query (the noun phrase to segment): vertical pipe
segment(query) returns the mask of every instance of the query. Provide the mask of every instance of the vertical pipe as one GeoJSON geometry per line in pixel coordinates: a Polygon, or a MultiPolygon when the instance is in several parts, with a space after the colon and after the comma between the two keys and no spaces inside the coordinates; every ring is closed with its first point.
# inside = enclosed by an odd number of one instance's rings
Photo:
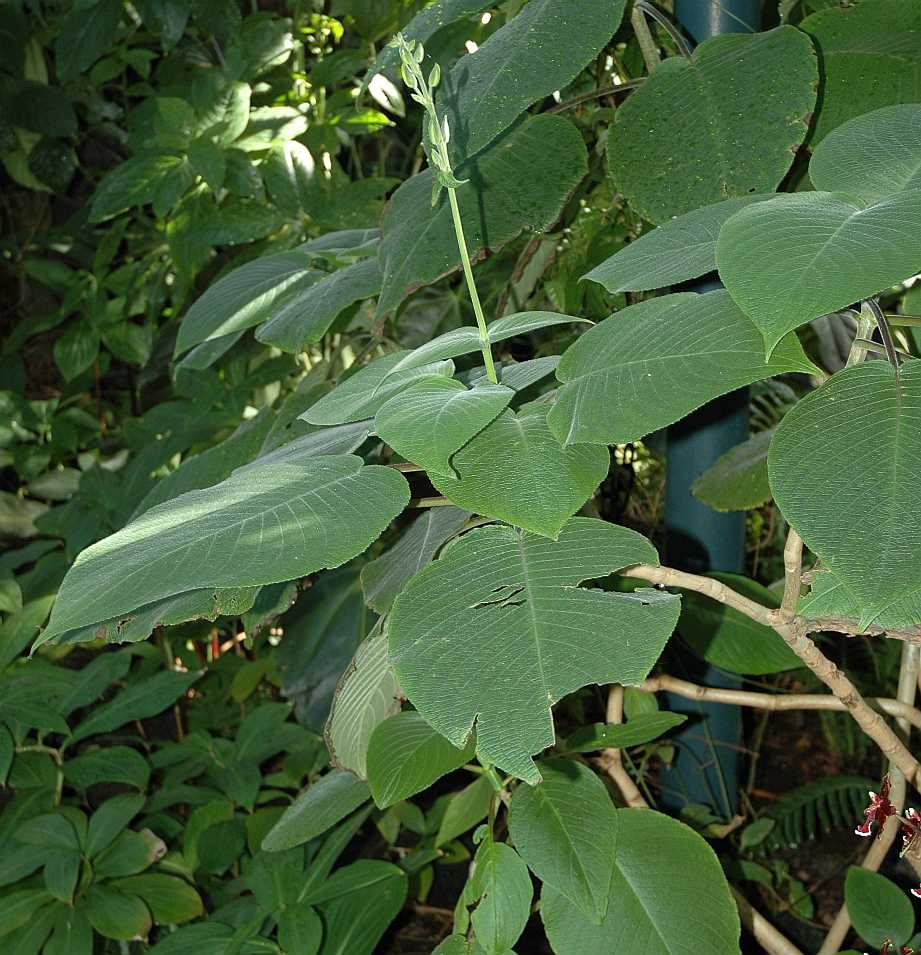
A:
{"type": "MultiPolygon", "coordinates": [[[[717,513],[696,499],[689,490],[695,479],[726,451],[748,438],[748,392],[741,390],[719,398],[667,430],[666,558],[669,564],[695,572],[710,570],[745,572],[745,513],[717,513]]],[[[688,802],[708,805],[720,815],[730,816],[737,811],[742,716],[737,708],[697,703],[668,696],[670,709],[688,714],[689,722],[675,737],[676,757],[672,768],[663,772],[663,801],[676,810],[688,802]]],[[[674,16],[696,44],[724,32],[758,32],[761,24],[761,0],[674,0],[674,16]]],[[[708,666],[677,647],[668,662],[684,678],[715,686],[739,688],[741,680],[708,666]]],[[[704,292],[720,286],[714,277],[693,283],[693,291],[704,292]]]]}

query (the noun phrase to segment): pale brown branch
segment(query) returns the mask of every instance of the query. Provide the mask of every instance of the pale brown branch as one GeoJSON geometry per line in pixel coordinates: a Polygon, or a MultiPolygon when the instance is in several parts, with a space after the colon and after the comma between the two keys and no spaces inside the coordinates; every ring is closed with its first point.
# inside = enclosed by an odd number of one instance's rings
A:
{"type": "Polygon", "coordinates": [[[802,951],[798,948],[783,935],[749,903],[739,890],[731,886],[731,890],[738,907],[742,925],[754,938],[769,955],[803,955],[802,951]]]}
{"type": "MultiPolygon", "coordinates": [[[[597,761],[619,789],[627,805],[633,808],[649,808],[648,803],[623,765],[620,749],[615,748],[606,748],[601,753],[597,761]]],[[[606,709],[606,722],[621,724],[623,717],[623,702],[624,690],[621,684],[614,684],[609,687],[606,709]]]]}
{"type": "Polygon", "coordinates": [[[796,610],[800,595],[802,583],[802,566],[803,540],[791,526],[788,532],[783,554],[785,574],[784,594],[780,610],[781,619],[786,623],[792,622],[796,615],[796,610]]]}

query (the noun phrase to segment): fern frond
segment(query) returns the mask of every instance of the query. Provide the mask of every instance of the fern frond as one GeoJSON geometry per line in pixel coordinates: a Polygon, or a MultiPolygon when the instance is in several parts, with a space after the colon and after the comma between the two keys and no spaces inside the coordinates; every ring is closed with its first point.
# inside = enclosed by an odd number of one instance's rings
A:
{"type": "Polygon", "coordinates": [[[861,776],[836,776],[807,783],[786,794],[764,812],[764,816],[775,820],[775,826],[763,844],[768,850],[795,846],[820,834],[843,828],[853,829],[862,818],[867,799],[867,791],[874,787],[874,780],[861,776]]]}

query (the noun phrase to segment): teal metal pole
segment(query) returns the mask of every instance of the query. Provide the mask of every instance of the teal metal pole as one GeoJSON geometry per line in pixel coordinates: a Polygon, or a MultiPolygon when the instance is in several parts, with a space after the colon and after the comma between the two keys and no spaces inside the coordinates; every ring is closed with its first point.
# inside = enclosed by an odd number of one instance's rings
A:
{"type": "MultiPolygon", "coordinates": [[[[695,479],[722,454],[748,438],[748,390],[741,390],[716,400],[667,430],[666,557],[668,564],[696,572],[711,570],[745,572],[745,513],[717,513],[696,499],[689,490],[695,479]]],[[[669,709],[688,714],[689,720],[675,737],[676,755],[673,767],[662,773],[663,801],[676,810],[688,803],[706,804],[718,814],[728,817],[737,812],[741,733],[741,717],[739,708],[694,702],[668,695],[669,709]]],[[[757,32],[761,25],[761,0],[675,0],[674,17],[696,44],[725,32],[757,32]]],[[[706,685],[738,688],[741,680],[705,664],[679,647],[668,654],[667,665],[680,677],[706,685]]],[[[715,277],[695,282],[690,288],[701,293],[720,286],[715,277]]]]}

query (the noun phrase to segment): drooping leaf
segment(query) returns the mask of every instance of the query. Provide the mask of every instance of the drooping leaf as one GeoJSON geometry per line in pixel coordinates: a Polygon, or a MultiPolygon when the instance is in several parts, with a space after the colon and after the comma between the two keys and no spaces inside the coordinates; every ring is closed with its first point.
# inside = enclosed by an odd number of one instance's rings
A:
{"type": "Polygon", "coordinates": [[[758,507],[772,497],[768,481],[767,464],[768,449],[775,429],[770,429],[754,435],[746,441],[723,454],[694,481],[691,488],[693,494],[710,507],[720,512],[746,510],[758,507]]]}
{"type": "Polygon", "coordinates": [[[600,924],[606,914],[614,869],[618,819],[611,797],[597,775],[586,766],[570,760],[550,759],[539,763],[543,782],[535,787],[520,786],[514,791],[509,808],[509,830],[513,843],[529,867],[544,884],[553,886],[569,899],[592,921],[600,924]]]}
{"type": "Polygon", "coordinates": [[[818,144],[809,163],[809,178],[818,191],[846,193],[866,199],[880,198],[894,193],[921,188],[921,104],[908,104],[886,107],[855,118],[836,128],[818,144]]]}
{"type": "Polygon", "coordinates": [[[814,40],[820,59],[821,84],[818,116],[810,138],[813,143],[818,143],[834,128],[851,118],[881,107],[900,103],[921,101],[921,9],[908,0],[865,0],[846,7],[834,4],[802,20],[799,27],[814,40]]]}
{"type": "Polygon", "coordinates": [[[507,844],[495,842],[491,836],[487,836],[480,845],[475,856],[472,872],[464,891],[464,904],[474,907],[471,918],[477,941],[487,955],[505,955],[518,940],[530,915],[533,888],[527,867],[515,850],[507,844]]]}
{"type": "MultiPolygon", "coordinates": [[[[458,177],[471,180],[456,192],[470,254],[474,262],[503,246],[524,231],[541,232],[554,223],[569,195],[587,171],[587,158],[581,136],[571,122],[559,116],[545,114],[526,119],[456,170],[458,177]],[[514,172],[527,169],[526,177],[514,172]]],[[[428,169],[403,183],[390,199],[383,220],[383,240],[379,251],[384,279],[376,314],[391,313],[409,293],[461,268],[452,218],[446,200],[432,208],[432,169],[428,169]]]]}
{"type": "Polygon", "coordinates": [[[376,256],[360,260],[320,279],[304,292],[275,307],[271,318],[256,330],[257,340],[297,354],[308,345],[320,340],[340,313],[351,304],[371,297],[380,291],[381,279],[380,265],[376,256]]]}
{"type": "Polygon", "coordinates": [[[440,115],[447,115],[451,124],[451,148],[457,159],[466,159],[482,149],[511,124],[531,104],[566,86],[601,51],[619,27],[626,4],[625,0],[612,0],[601,5],[589,5],[577,0],[532,0],[516,16],[489,37],[475,52],[463,57],[442,77],[437,104],[440,115]]]}
{"type": "Polygon", "coordinates": [[[372,795],[378,808],[386,808],[427,788],[444,775],[458,768],[474,756],[474,742],[471,738],[463,748],[456,747],[430,726],[418,712],[408,711],[390,717],[377,726],[371,736],[367,754],[367,773],[372,795]]]}
{"type": "Polygon", "coordinates": [[[494,784],[488,776],[484,775],[479,777],[463,789],[453,794],[450,798],[441,821],[435,841],[435,848],[443,846],[474,827],[478,823],[487,817],[491,803],[496,794],[494,784]]]}
{"type": "Polygon", "coordinates": [[[766,202],[754,204],[733,215],[722,228],[717,245],[717,259],[720,275],[733,298],[761,330],[769,353],[790,330],[879,292],[921,271],[921,239],[915,226],[921,211],[921,189],[896,194],[874,201],[862,201],[843,194],[816,192],[779,195],[766,202]]]}
{"type": "Polygon", "coordinates": [[[301,463],[247,468],[208,490],[190,492],[151,509],[123,529],[83,552],[65,577],[42,640],[48,640],[68,630],[100,621],[173,594],[208,586],[226,587],[251,586],[288,580],[327,567],[335,567],[364,550],[408,502],[408,487],[402,476],[391,469],[377,466],[365,467],[357,456],[320,456],[301,463]],[[342,520],[342,507],[349,507],[349,521],[342,520]]]}
{"type": "Polygon", "coordinates": [[[410,578],[430,561],[441,546],[461,530],[470,516],[469,512],[453,507],[428,508],[409,526],[394,546],[376,559],[364,565],[361,572],[361,583],[366,603],[382,615],[389,611],[395,598],[410,578]]]}
{"type": "Polygon", "coordinates": [[[793,27],[784,26],[760,34],[727,33],[705,41],[697,47],[690,62],[680,55],[665,60],[617,111],[607,142],[608,169],[616,185],[644,217],[655,223],[734,196],[773,191],[784,177],[807,130],[809,116],[814,109],[818,75],[816,58],[809,38],[793,27]]]}
{"type": "Polygon", "coordinates": [[[763,342],[753,322],[742,312],[725,289],[701,294],[686,292],[667,295],[633,305],[603,321],[582,335],[564,354],[556,373],[564,384],[548,418],[553,433],[561,442],[623,443],[633,441],[674,422],[714,398],[755,381],[789,371],[814,372],[795,335],[785,339],[769,362],[765,362],[763,342]]]}
{"type": "Polygon", "coordinates": [[[565,743],[568,752],[590,752],[609,747],[621,749],[641,745],[656,739],[663,734],[686,721],[686,715],[662,711],[658,712],[641,713],[631,716],[627,723],[595,723],[581,728],[568,737],[565,743]]]}
{"type": "Polygon", "coordinates": [[[678,597],[652,592],[621,594],[577,587],[581,581],[598,579],[632,564],[657,562],[655,550],[635,532],[594,519],[571,519],[556,542],[500,525],[475,529],[452,543],[440,558],[415,576],[393,604],[389,633],[391,656],[402,689],[430,724],[455,744],[462,747],[476,724],[478,754],[508,772],[535,784],[541,777],[530,756],[554,742],[550,704],[587,683],[637,683],[646,676],[675,625],[678,614],[678,597]]]}
{"type": "MultiPolygon", "coordinates": [[[[682,613],[678,626],[678,632],[695,653],[709,663],[730,672],[749,675],[764,675],[800,668],[802,662],[774,630],[752,620],[734,608],[710,600],[697,593],[688,591],[682,594],[682,613]]],[[[771,608],[779,605],[774,593],[753,580],[737,574],[713,573],[712,576],[754,601],[771,608]]]]}
{"type": "Polygon", "coordinates": [[[913,478],[921,455],[921,361],[907,361],[898,377],[888,362],[872,361],[844,369],[798,403],[778,426],[769,453],[768,466],[772,491],[783,516],[858,600],[860,626],[868,626],[896,605],[918,595],[921,560],[916,543],[921,535],[921,507],[913,478]],[[850,501],[861,501],[860,507],[848,506],[850,501]]]}
{"type": "Polygon", "coordinates": [[[509,388],[488,383],[469,389],[454,379],[432,378],[418,381],[389,399],[375,415],[375,429],[378,435],[400,454],[429,472],[455,476],[450,460],[451,456],[492,421],[508,404],[515,393],[509,388]]]}
{"type": "Polygon", "coordinates": [[[897,947],[908,941],[914,929],[914,912],[908,896],[901,888],[880,874],[852,865],[848,870],[845,885],[845,900],[849,915],[856,931],[866,942],[875,947],[880,946],[888,939],[897,947]]]}
{"type": "Polygon", "coordinates": [[[696,278],[716,269],[716,244],[720,229],[725,221],[738,210],[752,203],[764,201],[769,195],[737,197],[701,207],[669,220],[624,247],[586,274],[583,279],[599,283],[610,293],[658,289],[696,278]]]}
{"type": "Polygon", "coordinates": [[[541,916],[550,942],[556,955],[583,955],[590,952],[629,952],[633,955],[696,955],[705,951],[714,955],[738,955],[740,927],[737,910],[718,859],[706,842],[689,827],[657,812],[625,809],[615,810],[618,819],[617,852],[607,913],[602,925],[595,925],[554,886],[545,886],[542,893],[541,916]]]}
{"type": "Polygon", "coordinates": [[[271,852],[281,851],[305,843],[324,832],[370,798],[370,791],[366,783],[348,771],[333,770],[308,786],[285,812],[263,841],[262,849],[271,852]]]}

